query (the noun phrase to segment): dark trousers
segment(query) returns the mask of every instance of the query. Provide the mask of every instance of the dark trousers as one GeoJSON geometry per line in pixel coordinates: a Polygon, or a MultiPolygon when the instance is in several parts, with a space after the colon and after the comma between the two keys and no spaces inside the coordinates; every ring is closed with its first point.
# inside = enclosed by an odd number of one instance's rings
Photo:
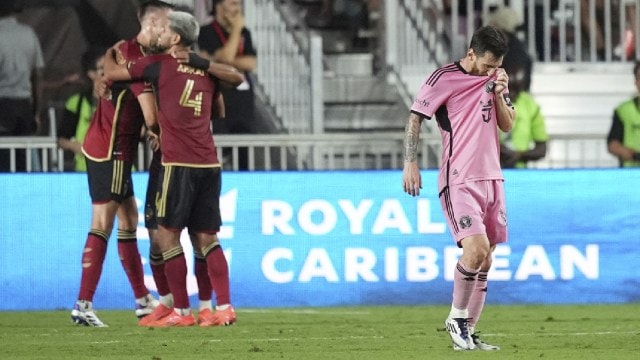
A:
{"type": "MultiPolygon", "coordinates": [[[[256,121],[254,95],[253,91],[241,91],[223,88],[222,93],[224,97],[226,118],[222,120],[218,119],[213,120],[212,131],[214,135],[221,134],[254,134],[267,133],[262,131],[260,124],[256,121]]],[[[239,170],[249,170],[248,157],[248,148],[243,147],[238,149],[238,160],[239,170]]],[[[223,157],[222,161],[231,161],[232,153],[231,148],[223,149],[223,154],[218,154],[223,157]]]]}
{"type": "MultiPolygon", "coordinates": [[[[32,103],[30,99],[20,99],[0,98],[0,137],[13,136],[28,136],[35,134],[36,126],[32,103]]],[[[10,150],[1,149],[0,152],[0,172],[7,172],[11,171],[10,166],[10,150]]],[[[26,150],[22,149],[16,151],[16,171],[26,171],[26,150]]]]}

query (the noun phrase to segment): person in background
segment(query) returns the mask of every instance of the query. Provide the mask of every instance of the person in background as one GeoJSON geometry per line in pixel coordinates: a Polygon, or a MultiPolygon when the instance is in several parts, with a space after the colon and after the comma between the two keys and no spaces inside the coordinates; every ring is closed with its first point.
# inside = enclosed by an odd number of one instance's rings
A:
{"type": "Polygon", "coordinates": [[[502,66],[505,70],[509,78],[510,96],[517,111],[514,120],[513,129],[508,133],[500,132],[500,162],[502,168],[525,168],[528,161],[538,160],[546,156],[547,144],[549,137],[546,131],[544,119],[539,105],[530,93],[533,59],[527,51],[524,43],[518,38],[516,33],[517,29],[523,22],[518,13],[513,9],[507,6],[501,6],[489,14],[487,23],[503,31],[507,37],[509,50],[503,59],[502,66]]]}
{"type": "Polygon", "coordinates": [[[592,23],[590,0],[581,0],[580,11],[580,16],[583,44],[579,44],[584,48],[584,56],[588,56],[591,47],[589,42],[595,42],[595,47],[597,60],[603,61],[606,57],[606,41],[610,39],[614,57],[626,60],[632,58],[635,51],[635,28],[636,24],[635,7],[640,6],[637,1],[621,0],[595,0],[594,5],[594,23],[592,23]],[[611,7],[611,18],[610,22],[611,30],[611,38],[607,39],[606,24],[605,18],[607,13],[607,6],[611,7]],[[626,18],[622,19],[617,15],[618,9],[624,9],[626,18]],[[624,37],[620,38],[621,29],[624,37]],[[590,38],[594,35],[593,39],[590,38]]]}
{"type": "MultiPolygon", "coordinates": [[[[226,116],[225,120],[213,119],[213,134],[256,134],[273,132],[268,126],[256,117],[254,88],[248,73],[255,71],[257,64],[257,53],[252,40],[251,32],[245,26],[241,0],[213,0],[213,10],[214,20],[209,24],[201,27],[198,41],[198,45],[201,55],[213,61],[233,66],[245,74],[245,80],[239,87],[222,87],[222,94],[225,102],[226,116]]],[[[240,150],[239,169],[248,169],[248,157],[246,147],[240,150]]]]}
{"type": "Polygon", "coordinates": [[[509,95],[513,101],[513,106],[518,110],[513,121],[513,128],[509,133],[500,132],[500,167],[505,168],[525,168],[528,161],[534,161],[543,158],[547,152],[547,143],[549,139],[540,107],[529,91],[531,87],[531,75],[533,68],[533,59],[527,51],[525,44],[517,37],[516,30],[524,23],[517,11],[507,6],[502,6],[490,13],[486,23],[493,26],[504,32],[508,39],[509,51],[502,60],[502,66],[509,77],[509,95]]]}
{"type": "Polygon", "coordinates": [[[529,92],[523,90],[519,90],[516,86],[510,86],[510,93],[516,100],[512,103],[517,110],[514,120],[513,128],[510,133],[500,132],[500,162],[502,168],[526,168],[528,162],[540,160],[546,156],[547,149],[547,145],[549,138],[540,106],[529,92]]]}
{"type": "Polygon", "coordinates": [[[106,47],[90,47],[82,56],[81,63],[83,72],[86,76],[85,87],[81,92],[72,95],[65,101],[65,108],[60,129],[58,133],[58,146],[61,148],[74,154],[74,171],[82,172],[86,172],[86,163],[85,158],[82,152],[82,146],[87,131],[97,104],[97,95],[94,91],[94,85],[101,80],[103,73],[103,69],[104,55],[106,51],[106,47]]]}
{"type": "Polygon", "coordinates": [[[507,54],[505,54],[502,65],[509,76],[510,80],[510,84],[516,79],[519,84],[519,89],[528,92],[530,91],[532,71],[533,69],[533,59],[527,48],[526,44],[518,37],[517,33],[518,29],[523,25],[523,21],[519,13],[512,8],[507,6],[501,6],[489,13],[487,20],[487,25],[494,26],[504,32],[507,37],[509,50],[507,54]]]}
{"type": "Polygon", "coordinates": [[[492,254],[497,244],[507,242],[507,216],[502,171],[500,167],[498,129],[506,132],[512,129],[515,112],[511,103],[508,86],[509,79],[505,70],[500,67],[504,56],[508,50],[508,41],[503,32],[492,26],[485,26],[475,30],[465,57],[435,70],[424,82],[412,106],[405,132],[405,159],[402,178],[403,191],[417,197],[423,184],[417,160],[420,128],[424,119],[436,118],[442,137],[442,156],[438,184],[438,192],[443,212],[456,245],[462,249],[462,254],[454,270],[453,293],[451,310],[445,322],[445,327],[453,343],[453,350],[500,350],[498,346],[489,344],[480,339],[475,330],[484,306],[487,293],[487,278],[492,262],[492,254]]]}
{"type": "MultiPolygon", "coordinates": [[[[16,0],[1,0],[0,5],[0,136],[25,136],[34,135],[40,125],[39,114],[41,95],[42,73],[44,62],[40,43],[33,29],[17,22],[15,15],[20,11],[16,0]]],[[[0,172],[10,172],[10,150],[0,150],[0,172]]],[[[26,171],[26,149],[16,151],[16,171],[26,171]]]]}
{"type": "Polygon", "coordinates": [[[633,70],[636,87],[638,92],[631,98],[623,102],[616,107],[613,113],[612,124],[607,139],[609,153],[615,156],[619,159],[621,167],[640,167],[640,61],[636,61],[633,70]]]}

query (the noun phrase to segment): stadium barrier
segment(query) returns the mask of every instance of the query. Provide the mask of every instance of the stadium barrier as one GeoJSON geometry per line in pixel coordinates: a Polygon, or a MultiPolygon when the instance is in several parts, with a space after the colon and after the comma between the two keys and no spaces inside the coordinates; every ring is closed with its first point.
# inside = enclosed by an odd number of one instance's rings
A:
{"type": "MultiPolygon", "coordinates": [[[[215,142],[225,170],[236,171],[240,169],[239,152],[246,151],[249,171],[282,170],[369,170],[402,169],[404,156],[404,132],[384,132],[378,133],[281,134],[267,135],[225,135],[215,136],[215,142]]],[[[548,144],[547,157],[540,161],[528,164],[533,168],[597,168],[618,167],[618,160],[607,152],[604,134],[558,134],[552,136],[548,144]]],[[[13,161],[11,173],[16,171],[15,151],[19,149],[28,149],[33,156],[27,158],[27,172],[60,172],[64,170],[64,152],[57,147],[54,137],[0,137],[0,149],[9,149],[13,161]]],[[[419,162],[421,168],[435,168],[439,165],[441,145],[439,135],[422,134],[419,162]]],[[[144,143],[139,145],[138,158],[135,163],[137,169],[147,170],[151,155],[144,143]]]]}
{"type": "MultiPolygon", "coordinates": [[[[273,307],[402,304],[446,304],[450,302],[453,268],[460,253],[448,233],[437,195],[436,170],[423,170],[423,187],[421,196],[413,199],[401,190],[401,171],[387,171],[336,171],[224,172],[221,202],[223,225],[219,235],[229,261],[233,303],[239,307],[273,307]]],[[[640,289],[628,265],[636,262],[636,209],[640,208],[640,194],[634,188],[640,181],[640,172],[636,169],[525,170],[505,172],[510,241],[496,249],[487,302],[504,304],[557,303],[621,303],[640,301],[640,289]]],[[[0,227],[3,239],[0,243],[0,310],[69,309],[77,295],[81,266],[81,250],[89,228],[91,211],[85,174],[0,174],[0,187],[5,192],[0,208],[0,227]]],[[[125,309],[134,307],[133,296],[119,261],[112,239],[95,300],[98,309],[125,309]]],[[[149,241],[143,222],[143,204],[147,174],[135,173],[134,186],[140,213],[137,235],[148,287],[155,290],[148,262],[149,241]]],[[[183,234],[189,270],[193,274],[193,258],[188,238],[183,234]]],[[[188,285],[193,304],[197,304],[195,277],[189,274],[188,285]]]]}

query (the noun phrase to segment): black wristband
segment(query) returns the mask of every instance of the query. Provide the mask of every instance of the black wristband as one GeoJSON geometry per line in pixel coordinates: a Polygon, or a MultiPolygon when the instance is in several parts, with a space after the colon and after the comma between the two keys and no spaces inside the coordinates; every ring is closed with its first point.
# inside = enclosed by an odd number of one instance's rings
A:
{"type": "Polygon", "coordinates": [[[635,152],[633,156],[633,160],[636,161],[640,161],[640,152],[635,152]]]}
{"type": "Polygon", "coordinates": [[[195,68],[203,70],[208,71],[208,70],[210,66],[210,61],[207,59],[201,57],[195,53],[194,52],[190,52],[189,54],[189,58],[188,65],[195,68]]]}

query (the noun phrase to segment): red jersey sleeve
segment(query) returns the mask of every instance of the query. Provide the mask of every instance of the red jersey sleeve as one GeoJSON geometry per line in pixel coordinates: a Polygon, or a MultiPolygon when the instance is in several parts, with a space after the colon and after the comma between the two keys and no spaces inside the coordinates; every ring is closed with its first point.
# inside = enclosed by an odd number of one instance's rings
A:
{"type": "Polygon", "coordinates": [[[130,86],[130,88],[134,96],[137,97],[143,93],[148,92],[152,92],[152,88],[150,84],[146,82],[139,81],[137,82],[133,82],[130,86]]]}
{"type": "Polygon", "coordinates": [[[139,81],[143,80],[147,82],[152,82],[157,79],[159,73],[158,69],[160,62],[164,56],[162,55],[155,55],[153,56],[149,56],[138,59],[129,63],[128,68],[129,73],[133,81],[139,81]]]}

